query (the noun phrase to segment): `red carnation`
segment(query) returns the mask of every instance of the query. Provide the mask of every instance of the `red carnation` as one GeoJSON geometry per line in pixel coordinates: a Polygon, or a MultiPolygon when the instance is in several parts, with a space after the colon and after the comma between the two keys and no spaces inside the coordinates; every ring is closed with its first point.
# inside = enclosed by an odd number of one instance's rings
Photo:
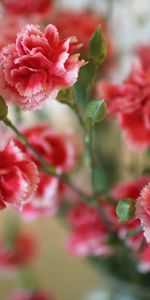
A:
{"type": "Polygon", "coordinates": [[[35,165],[31,160],[27,159],[18,147],[11,141],[4,150],[0,151],[0,205],[1,209],[9,205],[21,209],[30,199],[33,195],[36,189],[38,181],[38,174],[37,169],[35,165]]]}
{"type": "MultiPolygon", "coordinates": [[[[38,125],[25,130],[24,129],[23,133],[26,137],[30,143],[41,155],[47,162],[49,164],[55,167],[59,173],[70,171],[75,165],[76,161],[76,152],[74,149],[74,144],[70,135],[65,133],[63,134],[59,133],[53,128],[48,125],[38,125]]],[[[56,212],[58,208],[60,203],[60,199],[59,195],[63,193],[63,189],[62,184],[58,178],[54,177],[48,175],[43,172],[40,172],[40,179],[35,196],[32,202],[33,203],[29,203],[24,207],[23,212],[24,216],[32,219],[36,217],[41,214],[47,214],[52,215],[56,212]]],[[[24,146],[17,140],[15,141],[20,148],[22,151],[26,153],[27,157],[33,160],[38,167],[41,165],[33,153],[29,149],[24,146]]]]}

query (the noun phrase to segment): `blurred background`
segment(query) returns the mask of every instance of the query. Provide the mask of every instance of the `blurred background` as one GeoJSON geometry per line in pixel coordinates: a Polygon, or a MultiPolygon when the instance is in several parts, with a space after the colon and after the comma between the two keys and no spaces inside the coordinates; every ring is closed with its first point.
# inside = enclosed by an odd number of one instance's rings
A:
{"type": "MultiPolygon", "coordinates": [[[[37,237],[38,243],[38,255],[33,264],[32,268],[36,274],[38,282],[40,282],[40,287],[47,291],[51,291],[55,296],[56,300],[98,300],[100,296],[96,294],[96,290],[107,285],[105,278],[95,271],[88,261],[69,256],[64,249],[63,245],[68,231],[61,218],[53,217],[52,218],[44,216],[33,222],[22,222],[22,226],[31,233],[37,237]],[[93,290],[93,296],[89,295],[93,290]]],[[[66,11],[81,12],[89,10],[98,16],[104,16],[107,29],[114,48],[114,57],[112,57],[112,66],[106,73],[104,70],[105,77],[113,79],[116,83],[127,74],[131,66],[134,49],[138,46],[150,42],[150,0],[71,0],[54,0],[55,12],[58,10],[62,12],[66,11]]],[[[54,101],[46,109],[46,118],[60,130],[68,129],[76,132],[81,135],[78,123],[72,112],[66,107],[54,101]]],[[[5,272],[1,272],[0,277],[0,299],[3,300],[7,299],[9,290],[15,287],[17,274],[13,276],[6,276],[5,272]]],[[[128,166],[133,158],[133,155],[124,145],[121,149],[123,156],[122,165],[125,166],[122,172],[124,177],[129,177],[128,166]]],[[[1,225],[0,226],[1,234],[3,234],[6,225],[10,219],[10,212],[2,211],[0,214],[1,225]]],[[[31,113],[25,113],[23,116],[23,124],[33,124],[36,117],[31,113]]],[[[0,42],[1,44],[5,25],[3,11],[1,8],[0,42]]],[[[109,151],[113,151],[114,144],[111,140],[108,147],[109,151]]],[[[119,133],[116,133],[116,139],[120,144],[120,138],[119,133]]],[[[50,16],[50,22],[53,22],[53,10],[50,16]]],[[[12,111],[12,118],[15,118],[13,109],[12,111]]],[[[138,155],[139,165],[141,160],[138,155]]],[[[38,117],[42,119],[42,114],[38,117]]]]}

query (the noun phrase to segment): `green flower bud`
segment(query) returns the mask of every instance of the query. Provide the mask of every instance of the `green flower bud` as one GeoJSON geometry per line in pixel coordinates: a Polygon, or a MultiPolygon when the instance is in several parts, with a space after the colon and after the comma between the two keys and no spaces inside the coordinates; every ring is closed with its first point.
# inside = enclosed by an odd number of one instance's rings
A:
{"type": "Polygon", "coordinates": [[[133,199],[129,198],[124,198],[120,200],[117,205],[116,212],[121,221],[127,221],[134,218],[135,214],[135,201],[133,199]]]}
{"type": "Polygon", "coordinates": [[[107,106],[105,101],[103,100],[94,100],[88,104],[85,114],[85,121],[91,125],[95,125],[95,124],[100,122],[104,120],[106,118],[107,114],[107,106]]]}
{"type": "Polygon", "coordinates": [[[99,65],[103,63],[106,57],[107,51],[106,46],[106,42],[103,34],[101,30],[100,25],[93,34],[90,40],[89,47],[89,51],[88,58],[94,62],[94,64],[98,66],[99,65]]]}
{"type": "Polygon", "coordinates": [[[60,102],[68,104],[72,103],[74,98],[73,92],[71,88],[65,88],[61,90],[60,91],[57,96],[57,100],[60,102]]]}

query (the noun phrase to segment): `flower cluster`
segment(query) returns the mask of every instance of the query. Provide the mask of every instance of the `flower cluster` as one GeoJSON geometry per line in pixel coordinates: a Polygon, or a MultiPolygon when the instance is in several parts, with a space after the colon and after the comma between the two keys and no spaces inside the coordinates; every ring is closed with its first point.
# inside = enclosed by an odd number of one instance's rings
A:
{"type": "MultiPolygon", "coordinates": [[[[100,79],[105,74],[100,73],[100,67],[107,47],[106,63],[110,66],[114,52],[114,47],[108,32],[106,17],[87,10],[78,12],[55,10],[52,16],[53,0],[26,0],[21,1],[3,0],[1,4],[4,14],[0,19],[1,30],[0,45],[0,121],[17,135],[9,135],[9,140],[0,151],[0,209],[11,207],[17,211],[22,218],[28,220],[34,220],[41,216],[51,216],[59,212],[66,218],[71,230],[65,244],[66,250],[72,255],[84,258],[93,256],[99,266],[101,261],[114,271],[114,261],[116,265],[116,273],[123,271],[123,278],[128,278],[126,270],[120,270],[120,266],[124,264],[124,259],[133,262],[133,273],[142,278],[141,272],[150,272],[150,206],[150,176],[145,174],[149,174],[149,168],[141,170],[133,169],[134,180],[118,182],[112,187],[115,178],[121,178],[118,168],[113,179],[113,172],[111,168],[116,160],[110,157],[108,161],[101,141],[95,137],[99,129],[99,123],[103,121],[106,116],[108,103],[108,116],[117,118],[122,131],[129,144],[139,150],[147,150],[150,146],[150,67],[149,44],[135,50],[135,61],[127,78],[121,84],[114,84],[100,79]],[[64,104],[69,106],[76,115],[83,133],[83,143],[85,147],[85,154],[82,150],[79,139],[69,131],[58,131],[50,124],[42,121],[43,112],[36,115],[40,120],[36,124],[19,130],[9,118],[9,108],[6,104],[13,104],[17,123],[25,116],[22,110],[35,111],[56,97],[64,104]],[[80,51],[83,58],[89,57],[89,65],[81,75],[81,82],[76,84],[81,66],[85,66],[85,61],[80,58],[80,51]],[[101,101],[92,101],[97,79],[96,91],[98,98],[105,99],[101,101]],[[88,166],[85,178],[81,178],[85,171],[88,166]],[[80,156],[82,164],[77,166],[80,156]],[[80,185],[86,181],[84,188],[80,185]],[[103,36],[99,27],[103,30],[103,36]]],[[[36,247],[33,237],[13,226],[0,240],[0,269],[10,271],[24,268],[28,273],[27,266],[36,255],[36,247]]],[[[28,282],[24,282],[23,289],[16,290],[9,298],[13,300],[48,300],[53,299],[42,291],[36,289],[35,281],[31,281],[32,287],[28,286],[28,282]]],[[[105,125],[102,129],[102,138],[107,130],[105,125]]]]}

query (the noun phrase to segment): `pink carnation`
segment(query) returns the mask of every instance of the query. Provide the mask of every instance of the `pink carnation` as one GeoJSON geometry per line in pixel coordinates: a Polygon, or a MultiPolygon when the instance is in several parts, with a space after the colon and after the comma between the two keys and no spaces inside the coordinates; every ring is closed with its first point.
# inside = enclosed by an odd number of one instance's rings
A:
{"type": "Polygon", "coordinates": [[[28,233],[22,232],[17,232],[11,232],[15,235],[14,236],[12,235],[10,239],[9,240],[9,236],[4,237],[1,239],[0,237],[0,268],[3,272],[3,270],[8,271],[12,271],[17,270],[17,269],[27,265],[28,264],[32,261],[36,254],[36,248],[35,241],[33,235],[29,235],[28,233]]]}
{"type": "Polygon", "coordinates": [[[69,38],[61,40],[59,37],[58,31],[54,25],[48,25],[42,33],[38,26],[28,25],[17,35],[16,44],[11,44],[3,49],[0,55],[0,93],[6,101],[16,104],[26,110],[35,110],[41,107],[48,97],[50,99],[55,98],[60,89],[74,85],[77,79],[79,70],[84,63],[83,61],[79,61],[79,54],[70,54],[75,50],[76,50],[80,47],[75,38],[69,38]]]}
{"type": "Polygon", "coordinates": [[[69,211],[68,218],[69,223],[74,226],[77,227],[88,224],[95,223],[99,218],[99,214],[96,208],[91,207],[84,203],[78,203],[69,211]]]}
{"type": "Polygon", "coordinates": [[[69,252],[70,254],[81,257],[92,256],[102,256],[106,257],[112,255],[112,251],[111,247],[107,244],[107,239],[108,237],[106,233],[104,232],[99,223],[95,223],[95,224],[84,225],[76,228],[74,230],[71,234],[66,243],[66,248],[69,252]]]}
{"type": "MultiPolygon", "coordinates": [[[[136,201],[140,194],[141,190],[150,180],[150,177],[146,176],[133,181],[120,183],[121,184],[116,185],[112,191],[112,196],[113,196],[115,200],[119,201],[120,199],[128,197],[133,199],[136,201]]],[[[143,236],[143,234],[140,229],[139,231],[140,226],[140,222],[139,219],[135,218],[132,220],[127,222],[123,225],[121,225],[118,232],[119,232],[119,236],[123,239],[125,239],[127,244],[131,246],[132,248],[137,249],[138,249],[141,244],[145,240],[143,236]],[[129,231],[133,231],[131,230],[135,231],[135,234],[131,237],[127,237],[128,230],[129,231]]]]}
{"type": "Polygon", "coordinates": [[[126,81],[121,84],[111,84],[107,82],[102,82],[98,84],[97,88],[98,92],[98,96],[103,98],[107,100],[110,114],[116,114],[118,117],[119,123],[125,135],[125,137],[132,146],[137,147],[141,149],[147,149],[150,145],[150,105],[149,101],[150,95],[150,68],[145,69],[140,61],[134,67],[131,72],[126,81]]]}
{"type": "Polygon", "coordinates": [[[52,0],[23,0],[19,1],[13,0],[2,0],[2,3],[6,12],[7,13],[15,15],[22,15],[26,14],[26,15],[30,14],[37,13],[43,14],[44,13],[51,8],[52,4],[52,0]]]}
{"type": "Polygon", "coordinates": [[[150,246],[148,245],[146,245],[138,252],[137,256],[138,262],[138,268],[140,272],[145,273],[150,271],[150,246]]]}
{"type": "Polygon", "coordinates": [[[4,150],[0,151],[0,205],[1,209],[7,206],[12,206],[16,207],[20,209],[28,202],[33,195],[36,189],[38,181],[38,174],[37,169],[34,163],[27,159],[18,147],[11,141],[4,150]]]}
{"type": "Polygon", "coordinates": [[[108,239],[109,235],[107,226],[101,218],[97,208],[93,208],[86,204],[82,203],[77,203],[71,210],[68,215],[68,221],[72,224],[73,228],[72,232],[68,238],[66,244],[66,248],[70,254],[77,256],[84,257],[92,255],[95,256],[107,256],[112,255],[112,250],[108,243],[108,239]]]}
{"type": "Polygon", "coordinates": [[[136,214],[137,218],[139,218],[143,227],[144,233],[144,235],[148,243],[150,243],[150,184],[149,182],[142,190],[140,196],[137,200],[136,205],[136,214]]]}
{"type": "Polygon", "coordinates": [[[89,11],[80,12],[64,11],[59,11],[55,16],[53,22],[58,29],[58,30],[63,38],[71,36],[77,36],[78,39],[80,43],[83,43],[83,50],[86,51],[91,37],[94,32],[95,32],[96,28],[100,25],[104,33],[106,39],[108,52],[107,50],[108,56],[109,57],[112,55],[113,51],[112,41],[111,41],[106,24],[106,21],[104,17],[100,16],[89,11]]]}
{"type": "MultiPolygon", "coordinates": [[[[32,145],[42,156],[48,163],[56,168],[60,173],[69,171],[75,166],[76,160],[76,153],[74,149],[74,145],[72,139],[69,134],[64,133],[64,134],[59,133],[53,128],[48,125],[38,125],[25,130],[24,129],[23,133],[32,145]]],[[[29,203],[24,207],[23,212],[24,216],[32,219],[36,217],[41,214],[46,214],[53,215],[57,210],[60,204],[60,196],[64,191],[65,185],[63,188],[63,185],[58,178],[50,176],[40,171],[40,181],[38,185],[36,193],[32,203],[29,203]]],[[[17,144],[26,155],[35,162],[38,167],[41,165],[35,157],[33,153],[19,142],[17,139],[16,142],[17,144]]]]}
{"type": "Polygon", "coordinates": [[[10,300],[52,300],[53,298],[44,292],[42,291],[38,291],[32,292],[25,290],[19,290],[15,291],[10,297],[10,300]]]}

